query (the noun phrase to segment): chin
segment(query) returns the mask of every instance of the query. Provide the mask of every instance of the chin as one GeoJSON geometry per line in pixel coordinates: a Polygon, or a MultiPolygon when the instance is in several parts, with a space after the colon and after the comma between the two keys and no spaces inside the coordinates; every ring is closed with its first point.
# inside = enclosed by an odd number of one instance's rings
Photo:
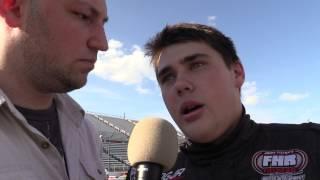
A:
{"type": "Polygon", "coordinates": [[[79,89],[85,86],[86,83],[80,83],[82,84],[77,84],[73,86],[69,87],[69,91],[70,91],[74,90],[79,89]]]}
{"type": "Polygon", "coordinates": [[[189,133],[187,137],[193,141],[199,143],[208,143],[213,141],[217,138],[215,138],[211,136],[209,135],[211,134],[199,134],[199,132],[195,132],[193,133],[189,133]]]}
{"type": "Polygon", "coordinates": [[[66,93],[74,90],[79,89],[85,85],[86,84],[86,80],[84,81],[70,81],[67,83],[63,83],[60,89],[59,93],[66,93]]]}
{"type": "Polygon", "coordinates": [[[72,83],[71,84],[74,89],[78,89],[86,85],[87,81],[87,76],[83,76],[85,77],[82,77],[76,80],[72,81],[72,83]]]}

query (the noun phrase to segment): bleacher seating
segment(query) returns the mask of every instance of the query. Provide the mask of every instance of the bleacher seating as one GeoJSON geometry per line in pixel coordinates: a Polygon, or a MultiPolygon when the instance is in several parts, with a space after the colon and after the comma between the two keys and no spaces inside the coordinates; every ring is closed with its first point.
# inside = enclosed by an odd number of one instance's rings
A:
{"type": "Polygon", "coordinates": [[[103,143],[103,149],[101,155],[102,155],[102,159],[106,169],[110,172],[119,171],[127,171],[129,167],[129,164],[127,156],[127,142],[117,142],[107,141],[103,143]]]}

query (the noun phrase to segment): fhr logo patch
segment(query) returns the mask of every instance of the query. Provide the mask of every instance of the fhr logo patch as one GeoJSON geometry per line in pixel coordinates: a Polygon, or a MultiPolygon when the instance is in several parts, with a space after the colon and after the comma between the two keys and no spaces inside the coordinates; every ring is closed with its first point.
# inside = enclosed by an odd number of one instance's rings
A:
{"type": "Polygon", "coordinates": [[[308,162],[308,158],[307,154],[303,151],[298,149],[294,149],[290,150],[284,150],[264,151],[260,151],[256,152],[252,158],[252,165],[255,170],[259,173],[263,175],[278,175],[276,176],[282,175],[289,176],[302,175],[304,168],[307,166],[308,162]]]}

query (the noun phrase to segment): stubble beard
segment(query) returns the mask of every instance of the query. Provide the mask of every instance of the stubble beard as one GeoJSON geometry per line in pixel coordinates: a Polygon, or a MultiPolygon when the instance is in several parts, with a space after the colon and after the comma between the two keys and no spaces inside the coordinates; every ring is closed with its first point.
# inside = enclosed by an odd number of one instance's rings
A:
{"type": "Polygon", "coordinates": [[[48,26],[46,19],[47,17],[42,16],[37,8],[33,8],[31,13],[27,20],[26,35],[20,43],[21,47],[20,50],[22,50],[23,62],[24,75],[37,91],[44,93],[64,93],[80,88],[85,85],[87,79],[77,79],[76,75],[72,73],[72,64],[67,65],[59,63],[63,61],[63,55],[59,52],[52,52],[56,49],[50,49],[50,43],[55,43],[55,39],[51,36],[55,34],[48,26]]]}

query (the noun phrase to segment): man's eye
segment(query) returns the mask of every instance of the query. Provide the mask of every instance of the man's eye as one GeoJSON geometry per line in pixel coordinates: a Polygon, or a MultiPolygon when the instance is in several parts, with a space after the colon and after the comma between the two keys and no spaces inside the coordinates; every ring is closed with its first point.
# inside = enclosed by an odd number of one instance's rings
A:
{"type": "Polygon", "coordinates": [[[163,84],[170,82],[173,80],[174,80],[175,76],[174,78],[174,75],[170,74],[169,74],[162,76],[160,79],[160,83],[163,84]]]}
{"type": "Polygon", "coordinates": [[[80,18],[81,19],[86,21],[90,19],[90,16],[80,12],[75,12],[74,14],[80,18]]]}
{"type": "Polygon", "coordinates": [[[206,64],[201,62],[195,62],[197,63],[192,63],[190,66],[191,70],[194,70],[202,67],[206,64]]]}

